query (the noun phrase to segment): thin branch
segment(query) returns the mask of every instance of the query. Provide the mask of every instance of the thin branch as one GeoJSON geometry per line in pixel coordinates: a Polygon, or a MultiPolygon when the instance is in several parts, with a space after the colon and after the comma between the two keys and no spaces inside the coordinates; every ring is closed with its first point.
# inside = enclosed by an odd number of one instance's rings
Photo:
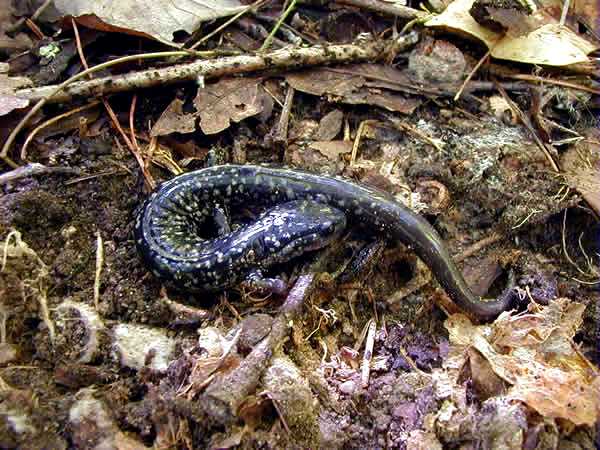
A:
{"type": "Polygon", "coordinates": [[[132,55],[101,64],[79,73],[57,86],[20,90],[15,93],[19,97],[39,101],[13,130],[5,142],[0,154],[0,158],[10,165],[8,153],[17,135],[31,119],[51,98],[53,102],[64,102],[71,101],[73,96],[96,96],[154,86],[194,80],[201,78],[213,78],[228,74],[249,72],[277,68],[292,68],[345,62],[374,61],[385,55],[385,50],[391,45],[407,48],[415,43],[415,37],[410,35],[400,37],[395,41],[372,41],[355,44],[332,45],[290,49],[286,48],[260,55],[247,55],[221,58],[214,60],[204,60],[157,69],[152,69],[131,73],[118,77],[107,77],[84,81],[70,86],[74,82],[96,72],[117,64],[135,60],[189,55],[189,52],[177,51],[132,55]]]}
{"type": "Polygon", "coordinates": [[[454,98],[454,102],[458,101],[464,90],[467,85],[485,61],[487,61],[491,53],[491,49],[486,52],[486,53],[477,63],[468,75],[463,83],[457,92],[454,98]]]}
{"type": "MultiPolygon", "coordinates": [[[[65,98],[58,97],[58,100],[54,97],[72,83],[85,77],[91,74],[112,66],[126,62],[133,61],[140,59],[147,59],[189,55],[189,52],[175,51],[169,52],[161,52],[138,55],[132,55],[103,63],[81,72],[69,78],[59,85],[47,86],[43,88],[17,91],[15,96],[20,97],[27,98],[27,93],[33,91],[38,93],[37,97],[33,96],[29,99],[36,100],[40,99],[23,118],[13,130],[5,142],[0,153],[0,158],[10,165],[17,165],[7,156],[12,144],[19,133],[29,122],[34,115],[47,103],[49,99],[54,98],[58,102],[65,102],[71,99],[70,95],[65,98]]],[[[91,80],[87,83],[92,83],[97,80],[91,80]]],[[[100,79],[105,81],[107,79],[100,79]]]]}
{"type": "Polygon", "coordinates": [[[38,126],[33,130],[29,134],[26,139],[21,149],[20,159],[26,160],[27,156],[27,148],[35,136],[43,129],[53,124],[58,122],[63,119],[77,113],[91,108],[96,106],[100,103],[98,100],[94,100],[94,101],[79,107],[73,109],[47,120],[38,126]]]}
{"type": "Polygon", "coordinates": [[[495,82],[497,89],[508,104],[511,109],[520,120],[521,122],[527,129],[538,146],[542,151],[546,157],[553,171],[559,173],[560,171],[559,167],[550,153],[547,147],[542,141],[535,131],[529,119],[517,105],[510,98],[504,89],[499,83],[495,82]]]}
{"type": "Polygon", "coordinates": [[[260,47],[259,52],[262,52],[268,49],[277,31],[291,12],[292,12],[296,5],[297,0],[292,0],[287,8],[281,15],[273,28],[265,40],[262,46],[260,47]]]}
{"type": "MultiPolygon", "coordinates": [[[[33,21],[37,19],[54,0],[46,0],[34,13],[29,19],[33,21]]],[[[20,29],[23,24],[27,19],[24,17],[15,22],[12,26],[9,26],[6,30],[7,33],[11,33],[16,31],[20,29]]]]}
{"type": "Polygon", "coordinates": [[[397,4],[399,2],[394,2],[375,0],[336,0],[335,3],[342,4],[368,10],[386,15],[389,15],[406,19],[413,19],[425,17],[429,14],[425,12],[405,6],[397,4]]]}
{"type": "Polygon", "coordinates": [[[252,10],[261,6],[267,0],[257,0],[257,1],[249,5],[245,8],[233,16],[221,25],[211,32],[204,36],[191,46],[190,49],[195,49],[210,38],[224,29],[234,22],[239,18],[248,12],[252,10]]]}

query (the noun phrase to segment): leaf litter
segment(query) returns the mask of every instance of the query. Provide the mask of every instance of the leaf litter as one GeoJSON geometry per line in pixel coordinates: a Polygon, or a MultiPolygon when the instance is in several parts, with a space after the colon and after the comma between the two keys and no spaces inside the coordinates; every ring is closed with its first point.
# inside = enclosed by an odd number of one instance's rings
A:
{"type": "MultiPolygon", "coordinates": [[[[571,444],[593,449],[600,400],[596,341],[597,225],[589,208],[598,211],[598,138],[590,112],[597,108],[593,52],[598,42],[589,24],[598,8],[591,2],[577,2],[561,20],[562,2],[543,2],[538,9],[482,0],[482,15],[473,14],[473,2],[453,1],[442,14],[424,20],[434,32],[422,32],[423,12],[401,2],[342,1],[318,6],[301,2],[253,3],[156,2],[150,8],[129,0],[102,10],[103,2],[53,2],[75,18],[81,33],[74,38],[66,17],[54,23],[21,4],[17,13],[30,18],[8,32],[0,83],[3,129],[11,130],[31,100],[46,97],[50,85],[78,72],[81,52],[96,65],[127,53],[125,66],[104,65],[100,80],[82,80],[65,103],[41,109],[24,129],[30,151],[21,153],[33,162],[10,171],[14,149],[5,145],[0,202],[0,234],[6,238],[0,284],[0,447],[65,448],[70,442],[82,447],[173,448],[288,447],[319,448],[562,448],[571,444]],[[379,248],[377,259],[355,280],[338,285],[335,278],[366,250],[360,230],[353,230],[325,254],[283,270],[297,284],[286,299],[263,298],[246,291],[186,296],[166,290],[140,264],[130,241],[131,219],[147,194],[141,173],[162,181],[174,174],[203,167],[207,161],[243,163],[274,162],[348,176],[379,187],[426,216],[443,235],[474,292],[489,297],[502,286],[508,265],[518,272],[516,309],[483,326],[460,314],[432,282],[431,274],[409,248],[379,248]],[[157,53],[149,63],[135,56],[137,50],[163,47],[138,36],[177,46],[191,46],[203,52],[157,53]],[[102,94],[115,113],[111,118],[98,109],[76,111],[67,103],[102,94]],[[176,73],[191,67],[208,67],[210,78],[176,73]],[[95,241],[104,240],[101,273],[95,241]],[[23,74],[35,83],[33,89],[16,83],[23,74]],[[464,43],[463,31],[486,44],[464,43]],[[269,40],[269,53],[251,53],[269,40]],[[358,34],[366,30],[379,35],[375,41],[358,34]],[[563,67],[552,71],[526,64],[563,67]],[[327,39],[346,43],[335,48],[327,39]]],[[[257,211],[233,211],[236,227],[257,211]]]]}

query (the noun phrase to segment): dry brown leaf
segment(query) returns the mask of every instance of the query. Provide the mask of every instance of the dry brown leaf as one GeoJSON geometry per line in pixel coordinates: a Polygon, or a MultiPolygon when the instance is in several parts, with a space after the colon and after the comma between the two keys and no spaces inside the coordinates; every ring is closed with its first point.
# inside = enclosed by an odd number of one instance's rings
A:
{"type": "Polygon", "coordinates": [[[512,9],[504,9],[488,7],[487,9],[492,19],[501,24],[507,29],[506,33],[510,36],[515,37],[521,36],[529,33],[533,31],[543,24],[538,17],[527,15],[525,13],[512,9]]]}
{"type": "MultiPolygon", "coordinates": [[[[597,0],[578,0],[570,3],[568,19],[572,19],[571,23],[576,24],[580,22],[584,23],[589,29],[595,32],[597,37],[600,33],[600,23],[598,19],[600,16],[600,2],[597,0]]],[[[565,3],[564,0],[539,0],[540,7],[547,11],[551,12],[554,17],[558,19],[562,12],[565,3]]]]}
{"type": "Polygon", "coordinates": [[[311,142],[310,147],[315,149],[325,156],[330,160],[334,161],[338,161],[341,154],[352,152],[353,142],[349,141],[318,141],[316,142],[311,142]]]}
{"type": "Polygon", "coordinates": [[[334,139],[338,135],[341,130],[344,116],[342,111],[337,109],[330,112],[323,117],[319,123],[318,129],[315,134],[315,139],[322,141],[328,141],[334,139]]]}
{"type": "MultiPolygon", "coordinates": [[[[334,72],[325,68],[320,68],[287,75],[285,80],[295,89],[313,95],[327,95],[331,101],[337,101],[350,104],[366,104],[379,106],[389,110],[406,114],[411,114],[420,104],[419,100],[405,97],[389,90],[366,86],[367,82],[364,77],[358,74],[334,72]]],[[[353,66],[349,71],[358,66],[353,66]]]]}
{"type": "Polygon", "coordinates": [[[533,64],[538,64],[552,66],[562,66],[580,63],[589,62],[588,54],[598,48],[573,32],[568,27],[553,23],[549,23],[527,34],[513,38],[507,36],[498,42],[491,52],[492,56],[497,58],[533,64]]]}
{"type": "Polygon", "coordinates": [[[260,86],[260,80],[255,78],[231,78],[222,79],[216,83],[208,85],[204,88],[199,90],[194,102],[200,118],[200,127],[205,134],[215,134],[229,127],[231,121],[238,122],[246,118],[254,116],[268,109],[271,99],[260,86]]]}
{"type": "Polygon", "coordinates": [[[551,18],[542,16],[543,12],[539,12],[538,18],[545,24],[529,33],[515,37],[494,32],[482,26],[473,19],[469,12],[474,0],[454,0],[443,13],[430,19],[425,25],[436,28],[449,29],[469,35],[485,43],[493,57],[503,59],[526,63],[553,66],[562,66],[580,63],[589,62],[588,54],[598,48],[566,27],[553,22],[551,18]]]}
{"type": "Polygon", "coordinates": [[[485,296],[493,283],[501,274],[502,272],[500,265],[496,259],[490,257],[479,261],[478,264],[466,265],[463,271],[463,275],[471,289],[476,295],[485,296]]]}
{"type": "Polygon", "coordinates": [[[310,94],[319,96],[327,94],[339,96],[343,96],[355,91],[364,85],[365,79],[359,76],[354,75],[329,71],[325,68],[319,68],[290,74],[286,75],[286,81],[295,89],[310,94]]]}
{"type": "Polygon", "coordinates": [[[515,315],[504,313],[491,325],[474,326],[465,315],[451,315],[445,324],[449,332],[451,345],[455,348],[450,354],[460,355],[462,349],[473,347],[486,359],[496,374],[511,385],[507,397],[522,401],[542,415],[551,418],[567,419],[577,425],[594,425],[600,407],[600,378],[592,374],[589,362],[573,347],[572,338],[582,321],[583,305],[563,299],[557,299],[550,306],[540,308],[538,313],[515,315]]]}
{"type": "Polygon", "coordinates": [[[438,28],[450,29],[464,33],[484,42],[488,48],[492,48],[501,37],[500,34],[482,26],[471,16],[470,11],[473,4],[474,0],[454,0],[444,11],[443,13],[433,17],[425,23],[426,26],[438,28]]]}
{"type": "Polygon", "coordinates": [[[32,83],[28,78],[22,77],[10,77],[4,73],[8,70],[8,64],[0,64],[0,116],[5,115],[16,109],[24,108],[29,105],[29,100],[22,99],[14,95],[14,92],[18,89],[24,87],[28,87],[32,85],[32,83]]]}
{"type": "Polygon", "coordinates": [[[588,139],[579,142],[573,146],[561,156],[561,168],[564,173],[566,181],[570,187],[576,189],[594,209],[594,210],[600,214],[600,132],[596,129],[592,129],[588,131],[588,139]]]}
{"type": "Polygon", "coordinates": [[[29,102],[28,100],[19,98],[13,95],[8,94],[0,94],[0,116],[6,115],[16,109],[20,109],[24,108],[28,106],[29,102]]]}
{"type": "Polygon", "coordinates": [[[167,108],[163,112],[151,130],[151,137],[168,135],[174,132],[183,133],[190,133],[196,130],[196,114],[192,113],[184,113],[183,108],[183,101],[177,98],[175,98],[167,108]]]}
{"type": "Polygon", "coordinates": [[[468,362],[470,370],[470,376],[473,382],[473,387],[481,400],[485,400],[491,397],[501,395],[505,390],[505,383],[500,377],[496,375],[488,361],[476,350],[472,347],[468,349],[468,362]]]}
{"type": "Polygon", "coordinates": [[[500,95],[493,95],[488,98],[489,105],[491,110],[496,118],[500,119],[504,116],[506,112],[512,112],[511,108],[505,98],[500,95]]]}
{"type": "Polygon", "coordinates": [[[190,34],[196,30],[201,22],[231,15],[240,11],[244,6],[237,0],[218,0],[209,2],[202,0],[160,0],[156,1],[128,0],[115,1],[109,0],[55,0],[54,5],[61,15],[77,17],[82,16],[88,20],[86,25],[93,26],[89,19],[100,19],[93,28],[147,35],[159,40],[171,42],[175,32],[183,30],[190,34]]]}
{"type": "Polygon", "coordinates": [[[494,324],[494,344],[513,348],[523,346],[534,347],[543,346],[544,341],[548,340],[552,334],[560,335],[570,340],[582,324],[582,318],[585,306],[578,303],[571,302],[563,298],[553,300],[543,311],[543,313],[517,315],[517,316],[502,315],[494,324]]]}

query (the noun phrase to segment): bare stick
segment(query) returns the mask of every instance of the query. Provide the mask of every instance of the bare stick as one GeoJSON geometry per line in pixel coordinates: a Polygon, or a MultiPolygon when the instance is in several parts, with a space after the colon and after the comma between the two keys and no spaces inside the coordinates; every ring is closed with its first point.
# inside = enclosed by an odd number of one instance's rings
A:
{"type": "Polygon", "coordinates": [[[505,238],[503,235],[493,231],[490,235],[476,242],[470,246],[461,253],[453,258],[457,262],[461,262],[471,256],[479,252],[484,248],[493,244],[505,238]]]}
{"type": "MultiPolygon", "coordinates": [[[[60,85],[55,85],[19,90],[14,94],[18,97],[35,101],[49,97],[44,103],[70,102],[74,97],[83,97],[96,96],[194,80],[202,77],[208,79],[228,75],[278,68],[287,69],[325,64],[374,60],[382,57],[387,46],[392,45],[393,41],[370,41],[365,43],[336,45],[316,46],[301,48],[286,48],[260,55],[242,55],[209,60],[202,60],[156,69],[150,69],[129,73],[119,76],[111,76],[73,83],[88,74],[81,72],[60,85]]],[[[417,41],[415,35],[407,35],[399,38],[399,44],[406,49],[417,41]]],[[[117,60],[121,62],[135,60],[146,55],[134,55],[117,60]]],[[[93,67],[89,71],[97,71],[108,67],[110,63],[106,63],[93,67]]],[[[184,52],[164,52],[163,56],[182,55],[184,52]]]]}
{"type": "MultiPolygon", "coordinates": [[[[34,13],[31,17],[30,20],[34,21],[39,17],[52,2],[54,0],[46,0],[34,13]]],[[[5,31],[11,33],[18,30],[24,24],[26,20],[25,16],[16,22],[5,31]]]]}
{"type": "Polygon", "coordinates": [[[96,266],[94,284],[94,307],[97,312],[99,308],[100,292],[100,288],[102,269],[104,261],[104,246],[102,237],[100,232],[98,230],[97,235],[96,262],[96,266]]]}
{"type": "Polygon", "coordinates": [[[285,20],[295,7],[297,0],[291,0],[289,6],[282,13],[275,25],[269,34],[260,48],[259,51],[264,51],[268,49],[277,31],[281,26],[285,20]]]}
{"type": "Polygon", "coordinates": [[[570,5],[570,0],[565,0],[563,4],[563,6],[562,10],[559,24],[562,26],[564,26],[566,21],[570,5]]]}
{"type": "MultiPolygon", "coordinates": [[[[140,55],[132,55],[103,63],[81,72],[68,79],[59,85],[47,86],[38,90],[43,90],[42,94],[35,97],[29,97],[38,101],[13,130],[5,142],[0,153],[0,159],[2,159],[8,164],[12,166],[8,153],[13,142],[18,134],[38,111],[52,98],[55,99],[56,94],[61,92],[72,83],[95,72],[114,65],[138,59],[148,59],[162,57],[181,56],[185,56],[190,53],[178,51],[176,52],[165,52],[151,53],[140,55]]],[[[65,102],[70,100],[70,97],[65,98],[60,98],[55,102],[65,102]]],[[[19,91],[15,94],[18,96],[21,91],[19,91]]],[[[90,80],[89,83],[95,80],[90,80]]]]}
{"type": "Polygon", "coordinates": [[[25,89],[15,92],[18,97],[39,101],[13,130],[7,139],[0,153],[0,158],[8,162],[8,153],[16,137],[37,111],[50,101],[55,102],[69,102],[75,96],[87,97],[175,83],[203,78],[214,78],[219,76],[277,68],[292,68],[346,62],[373,61],[385,56],[387,48],[391,45],[405,49],[416,42],[416,35],[410,34],[391,41],[370,41],[353,44],[316,46],[304,48],[286,48],[260,55],[249,55],[226,57],[214,60],[203,60],[157,69],[150,69],[138,72],[129,73],[119,77],[107,77],[73,83],[90,74],[115,64],[133,60],[172,56],[185,56],[187,52],[163,52],[129,56],[101,64],[79,73],[59,85],[47,86],[41,88],[25,89]]]}
{"type": "Polygon", "coordinates": [[[456,94],[453,100],[457,102],[465,88],[475,74],[483,64],[489,57],[491,53],[491,48],[477,63],[470,73],[468,75],[459,89],[456,94]]]}
{"type": "Polygon", "coordinates": [[[0,185],[1,185],[24,178],[44,174],[60,173],[61,174],[78,174],[81,172],[76,169],[65,167],[48,167],[38,163],[32,163],[1,174],[0,175],[0,185]]]}
{"type": "Polygon", "coordinates": [[[289,121],[294,97],[295,90],[292,86],[288,86],[288,89],[286,93],[285,102],[283,106],[280,118],[275,130],[273,138],[273,142],[280,142],[285,143],[287,142],[289,121]]]}
{"type": "Polygon", "coordinates": [[[361,384],[363,388],[367,387],[369,383],[370,371],[371,360],[372,360],[374,344],[376,328],[376,324],[374,320],[371,320],[369,324],[368,331],[363,358],[361,372],[361,384]]]}
{"type": "Polygon", "coordinates": [[[378,0],[336,0],[335,3],[342,4],[368,10],[386,15],[389,15],[406,19],[415,19],[424,17],[428,15],[428,13],[411,8],[406,6],[400,5],[390,2],[378,0]]]}

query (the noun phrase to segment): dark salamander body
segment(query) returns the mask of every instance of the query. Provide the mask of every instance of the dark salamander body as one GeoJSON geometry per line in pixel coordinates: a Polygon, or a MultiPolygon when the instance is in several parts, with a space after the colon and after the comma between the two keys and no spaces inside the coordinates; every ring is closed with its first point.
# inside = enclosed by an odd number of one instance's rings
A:
{"type": "Polygon", "coordinates": [[[388,193],[343,179],[296,170],[247,165],[226,165],[208,168],[180,175],[161,185],[145,203],[135,224],[135,238],[138,249],[146,264],[155,275],[185,290],[194,291],[223,289],[231,286],[253,273],[290,259],[306,251],[320,248],[339,237],[346,224],[361,224],[374,234],[392,241],[397,240],[412,248],[427,265],[451,298],[462,308],[485,320],[493,318],[510,306],[509,289],[496,300],[484,301],[471,292],[448,252],[440,236],[426,220],[398,202],[388,193]],[[202,223],[213,219],[216,206],[235,208],[250,206],[272,207],[255,222],[213,239],[201,238],[199,230],[202,223]]]}

